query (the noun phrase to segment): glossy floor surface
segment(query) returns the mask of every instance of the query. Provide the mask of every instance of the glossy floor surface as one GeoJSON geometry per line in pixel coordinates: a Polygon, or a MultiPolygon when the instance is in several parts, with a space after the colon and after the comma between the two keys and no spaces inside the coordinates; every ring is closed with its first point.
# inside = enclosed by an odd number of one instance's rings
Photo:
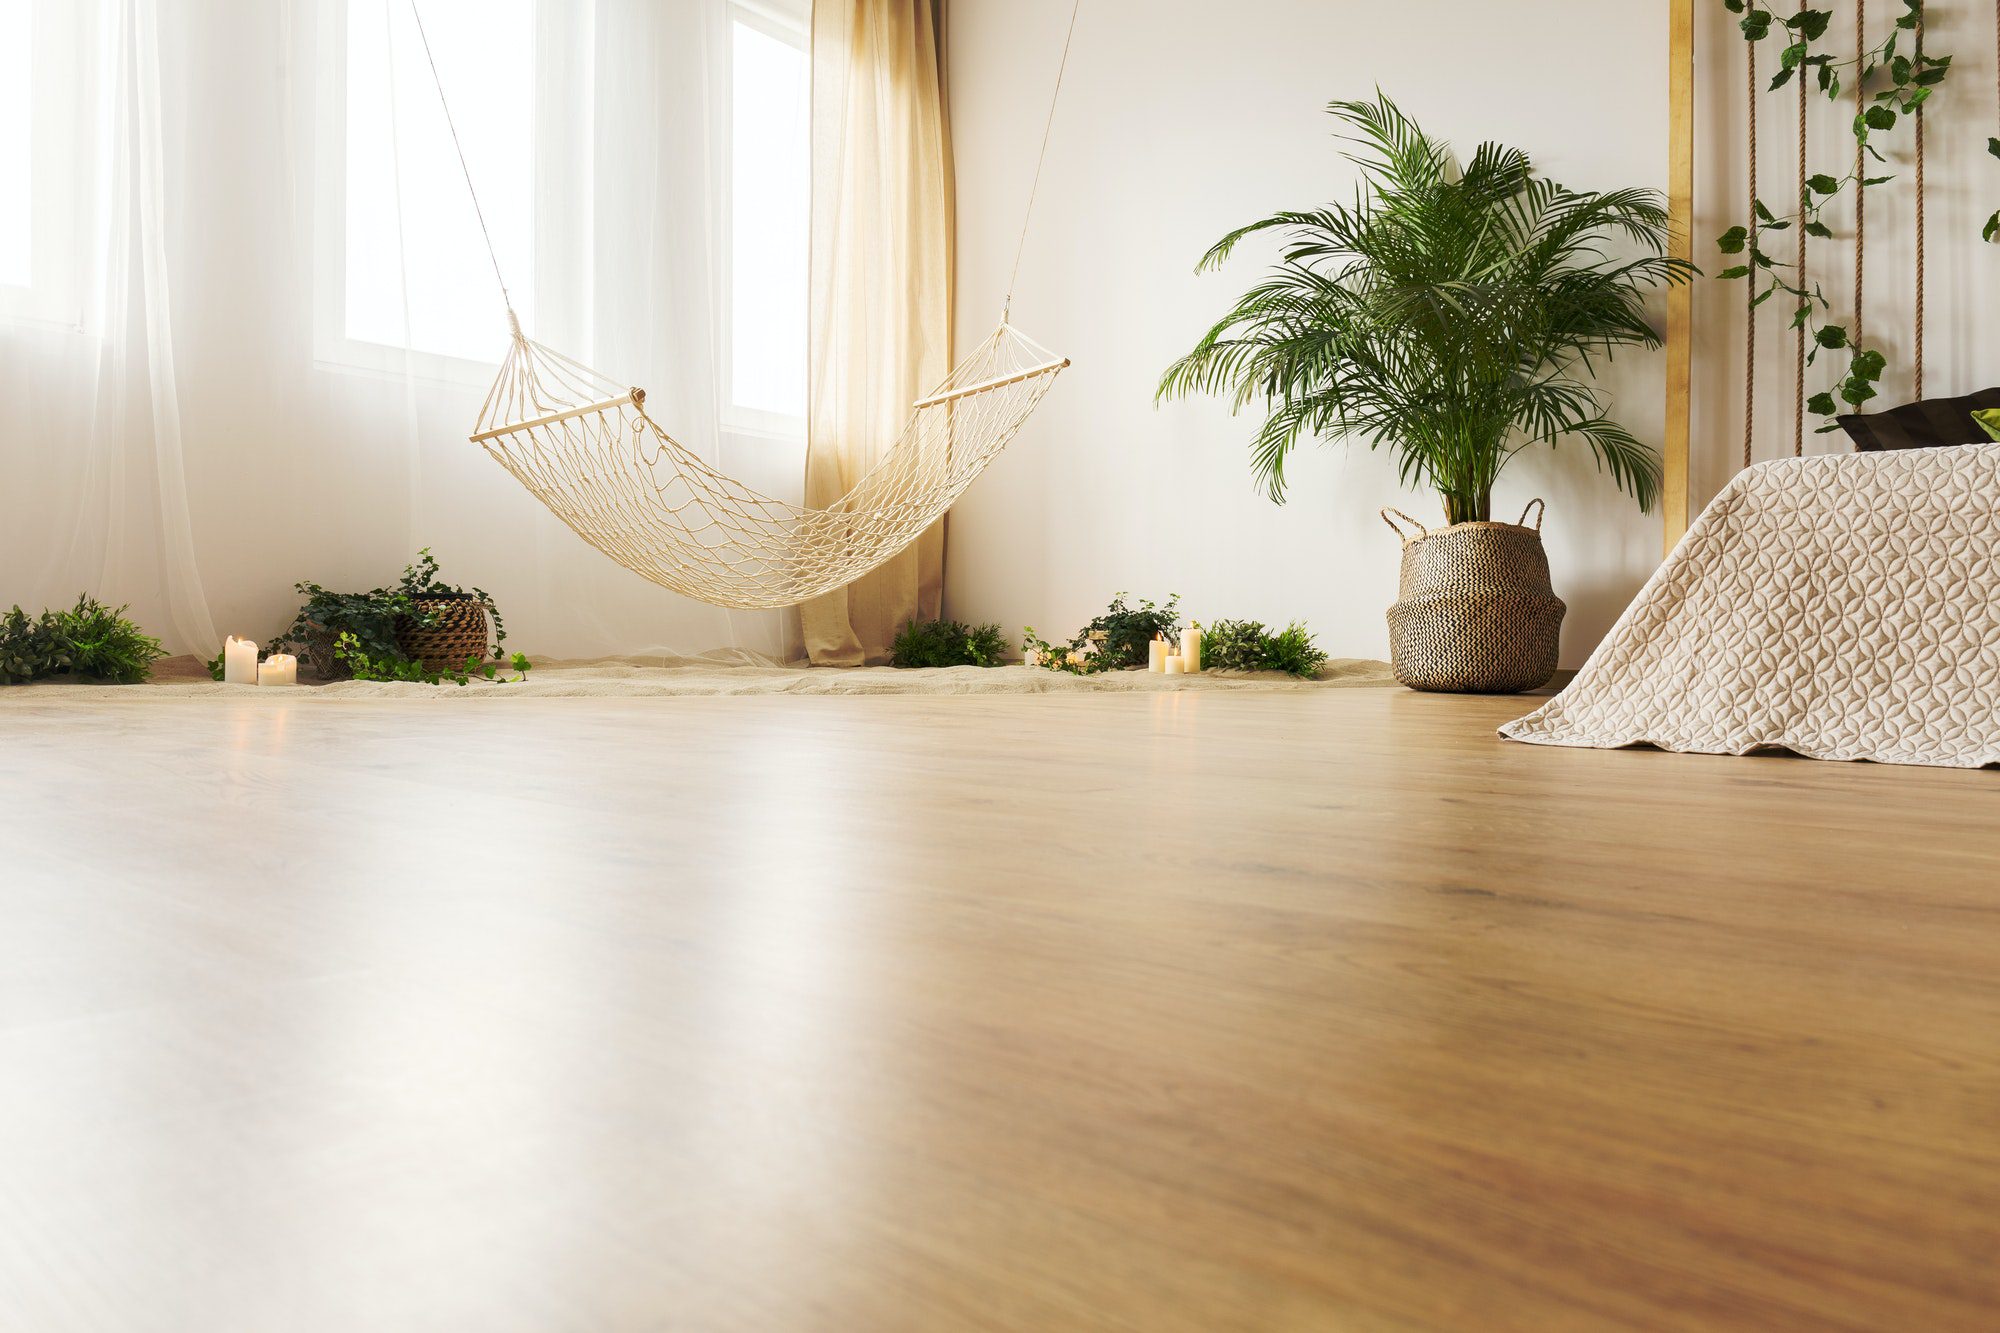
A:
{"type": "Polygon", "coordinates": [[[2000,1326],[2000,774],[1534,748],[1493,738],[1521,702],[1345,690],[1314,695],[497,701],[487,706],[257,700],[6,706],[0,723],[0,1327],[25,1333],[541,1333],[1039,1330],[1990,1330],[2000,1326]]]}

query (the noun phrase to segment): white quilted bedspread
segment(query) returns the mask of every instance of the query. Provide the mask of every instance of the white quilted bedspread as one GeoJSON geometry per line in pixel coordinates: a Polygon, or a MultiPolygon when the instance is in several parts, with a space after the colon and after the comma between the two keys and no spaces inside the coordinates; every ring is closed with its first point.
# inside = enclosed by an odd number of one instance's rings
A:
{"type": "Polygon", "coordinates": [[[1791,459],[1757,465],[1743,472],[1710,504],[1568,687],[1542,708],[1499,729],[1504,736],[1531,743],[1608,748],[1643,743],[1674,751],[1733,754],[1774,746],[1817,758],[1961,767],[2000,764],[2000,444],[1791,459]]]}

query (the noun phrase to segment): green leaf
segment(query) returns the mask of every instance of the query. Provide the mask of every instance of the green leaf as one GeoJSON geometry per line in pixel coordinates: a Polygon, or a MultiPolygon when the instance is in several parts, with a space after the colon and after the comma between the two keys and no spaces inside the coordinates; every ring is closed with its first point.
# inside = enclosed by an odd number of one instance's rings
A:
{"type": "Polygon", "coordinates": [[[1733,280],[1747,277],[1753,270],[1748,266],[1733,266],[1723,270],[1716,275],[1717,280],[1733,280]]]}
{"type": "Polygon", "coordinates": [[[1988,242],[1994,242],[1996,237],[2000,237],[2000,211],[1996,211],[1987,221],[1982,233],[1982,239],[1988,242]]]}
{"type": "Polygon", "coordinates": [[[1753,199],[1753,209],[1756,215],[1761,221],[1768,222],[1776,221],[1775,216],[1764,203],[1761,199],[1753,199]]]}
{"type": "Polygon", "coordinates": [[[1837,410],[1833,395],[1829,392],[1821,392],[1808,399],[1807,408],[1810,412],[1824,416],[1834,414],[1837,410]]]}
{"type": "Polygon", "coordinates": [[[1819,173],[1808,178],[1807,185],[1809,190],[1822,195],[1832,195],[1842,188],[1842,182],[1830,175],[1823,173],[1819,173]]]}
{"type": "MultiPolygon", "coordinates": [[[[1784,19],[1785,26],[1801,36],[1804,42],[1815,41],[1825,35],[1833,18],[1831,11],[1825,11],[1806,9],[1784,19]]],[[[1802,41],[1799,50],[1804,50],[1802,41]]]]}
{"type": "Polygon", "coordinates": [[[1815,336],[1818,345],[1824,348],[1834,349],[1846,346],[1848,342],[1847,331],[1844,326],[1828,324],[1820,328],[1815,336]]]}
{"type": "Polygon", "coordinates": [[[1989,138],[1988,147],[1989,154],[2000,159],[2000,137],[1989,138]]]}
{"type": "Polygon", "coordinates": [[[1743,252],[1747,241],[1748,233],[1745,227],[1740,225],[1732,227],[1718,238],[1717,245],[1720,252],[1726,254],[1737,254],[1743,252]]]}
{"type": "Polygon", "coordinates": [[[1872,106],[1865,111],[1864,116],[1867,126],[1877,130],[1887,130],[1895,128],[1898,118],[1896,112],[1891,108],[1884,106],[1872,106]]]}
{"type": "Polygon", "coordinates": [[[1821,223],[1816,221],[1807,223],[1805,229],[1808,235],[1823,239],[1832,239],[1834,235],[1830,228],[1821,223]]]}
{"type": "Polygon", "coordinates": [[[1870,381],[1878,380],[1886,367],[1886,359],[1881,352],[1870,349],[1858,351],[1852,364],[1853,372],[1870,381]]]}
{"type": "Polygon", "coordinates": [[[1744,12],[1745,8],[1745,0],[1724,0],[1724,7],[1728,12],[1740,14],[1744,12]]]}
{"type": "Polygon", "coordinates": [[[1773,17],[1768,11],[1751,11],[1740,21],[1739,26],[1746,39],[1752,42],[1761,41],[1768,35],[1773,17]]]}
{"type": "Polygon", "coordinates": [[[1767,91],[1777,91],[1789,83],[1795,72],[1795,66],[1788,65],[1772,78],[1767,87],[1767,91]]]}

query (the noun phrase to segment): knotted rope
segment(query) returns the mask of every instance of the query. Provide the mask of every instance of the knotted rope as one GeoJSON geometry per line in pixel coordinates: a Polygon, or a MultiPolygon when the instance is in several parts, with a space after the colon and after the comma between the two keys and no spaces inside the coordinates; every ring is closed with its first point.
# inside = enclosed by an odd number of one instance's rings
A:
{"type": "MultiPolygon", "coordinates": [[[[1753,457],[1757,319],[1757,268],[1752,259],[1746,283],[1746,323],[1743,458],[1743,467],[1750,467],[1753,457]]],[[[1748,128],[1748,198],[1750,202],[1749,232],[1754,239],[1757,232],[1756,204],[1758,184],[1758,152],[1757,113],[1758,91],[1755,43],[1746,42],[1746,101],[1748,128]]]]}
{"type": "MultiPolygon", "coordinates": [[[[1797,196],[1800,208],[1796,236],[1796,275],[1798,287],[1807,290],[1807,236],[1805,211],[1808,137],[1808,68],[1801,64],[1798,73],[1797,196]]],[[[1795,374],[1794,457],[1802,456],[1805,418],[1805,402],[1806,336],[1805,321],[1800,320],[1795,328],[1795,374]]],[[[1798,13],[1805,15],[1808,0],[1799,0],[1798,13]]]]}

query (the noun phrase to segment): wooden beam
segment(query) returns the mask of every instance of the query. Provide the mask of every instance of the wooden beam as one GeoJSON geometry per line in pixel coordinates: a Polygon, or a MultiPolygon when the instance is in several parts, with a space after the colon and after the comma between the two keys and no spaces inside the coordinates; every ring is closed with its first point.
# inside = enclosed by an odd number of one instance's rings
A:
{"type": "MultiPolygon", "coordinates": [[[[1692,284],[1670,287],[1667,297],[1666,345],[1667,359],[1662,501],[1663,523],[1663,554],[1671,552],[1690,522],[1689,455],[1691,416],[1692,284]]],[[[1669,0],[1669,159],[1670,255],[1685,260],[1692,260],[1694,145],[1694,0],[1669,0]]]]}
{"type": "Polygon", "coordinates": [[[1068,358],[1058,358],[1034,366],[941,392],[916,400],[912,409],[922,409],[1008,385],[1042,374],[1067,368],[1071,363],[1068,358]]]}
{"type": "Polygon", "coordinates": [[[470,442],[480,442],[506,434],[533,429],[573,418],[617,409],[630,404],[635,405],[643,401],[644,395],[642,391],[635,389],[613,399],[584,405],[523,421],[506,424],[470,435],[470,442]]]}

